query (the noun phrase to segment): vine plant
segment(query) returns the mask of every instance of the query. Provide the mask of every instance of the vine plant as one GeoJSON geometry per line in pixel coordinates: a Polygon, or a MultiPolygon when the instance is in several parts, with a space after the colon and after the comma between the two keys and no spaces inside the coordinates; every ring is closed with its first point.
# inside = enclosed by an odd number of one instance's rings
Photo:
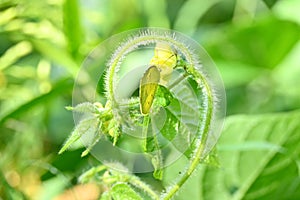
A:
{"type": "Polygon", "coordinates": [[[159,132],[167,141],[171,142],[178,135],[184,134],[183,138],[188,138],[193,140],[188,142],[189,146],[182,150],[183,156],[189,157],[189,163],[175,183],[166,188],[160,193],[153,190],[151,186],[141,180],[133,173],[120,163],[116,162],[98,166],[92,168],[80,176],[79,181],[83,183],[94,181],[105,185],[109,189],[101,195],[101,199],[141,199],[145,198],[171,200],[197,167],[208,155],[207,153],[210,149],[209,143],[214,136],[213,130],[219,103],[214,84],[203,68],[203,64],[194,44],[189,42],[174,32],[146,29],[128,37],[114,52],[107,64],[107,70],[105,83],[106,101],[105,106],[98,102],[84,102],[68,109],[74,112],[89,114],[79,122],[63,146],[59,153],[63,152],[73,143],[87,134],[92,135],[92,140],[87,144],[87,148],[81,155],[86,156],[100,140],[109,140],[114,146],[118,146],[119,141],[126,135],[124,126],[132,126],[128,119],[135,125],[141,127],[143,137],[140,145],[142,150],[150,159],[154,169],[153,177],[159,180],[163,179],[164,165],[165,158],[161,150],[163,146],[161,139],[154,134],[148,138],[147,134],[154,130],[148,127],[155,121],[153,117],[159,113],[161,108],[166,109],[166,117],[164,126],[159,132]],[[141,47],[151,45],[156,46],[154,56],[148,63],[139,87],[139,97],[132,96],[125,100],[117,97],[116,90],[119,78],[118,73],[126,56],[131,52],[141,47]],[[188,102],[183,102],[185,98],[179,98],[182,93],[174,94],[174,87],[181,87],[179,83],[184,80],[193,83],[193,89],[196,93],[196,99],[199,105],[194,111],[198,113],[199,118],[195,119],[196,129],[189,129],[188,123],[181,119],[184,114],[177,114],[170,110],[170,105],[188,105],[188,102]],[[167,77],[177,70],[181,76],[171,83],[167,83],[171,79],[167,77]],[[124,104],[127,109],[128,114],[124,114],[124,104]],[[139,111],[146,106],[146,111],[139,111]],[[192,134],[193,137],[187,136],[192,134]]]}

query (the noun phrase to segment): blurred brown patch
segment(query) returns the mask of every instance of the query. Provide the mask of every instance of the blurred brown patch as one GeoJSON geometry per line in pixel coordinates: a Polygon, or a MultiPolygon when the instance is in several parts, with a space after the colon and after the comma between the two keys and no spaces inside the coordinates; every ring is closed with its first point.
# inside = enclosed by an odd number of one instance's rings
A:
{"type": "Polygon", "coordinates": [[[55,198],[54,200],[94,200],[99,199],[100,193],[100,187],[95,184],[89,183],[91,184],[78,185],[66,191],[60,195],[55,198]]]}

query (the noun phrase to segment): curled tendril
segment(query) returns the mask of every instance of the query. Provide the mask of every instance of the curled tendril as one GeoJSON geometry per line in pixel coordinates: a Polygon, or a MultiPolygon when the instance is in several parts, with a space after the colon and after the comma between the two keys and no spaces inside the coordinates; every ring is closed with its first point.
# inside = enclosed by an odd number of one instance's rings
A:
{"type": "MultiPolygon", "coordinates": [[[[224,89],[213,64],[208,56],[202,48],[195,42],[185,36],[173,31],[150,28],[130,32],[129,34],[124,33],[126,39],[122,42],[117,44],[118,47],[114,49],[112,55],[106,64],[107,67],[104,91],[106,95],[106,105],[86,102],[78,104],[74,107],[67,107],[74,112],[84,113],[84,117],[80,117],[79,122],[70,137],[66,142],[59,153],[63,152],[75,141],[82,137],[89,132],[93,133],[87,143],[87,150],[83,152],[83,156],[90,152],[95,145],[105,136],[112,138],[113,148],[118,148],[116,145],[120,136],[126,132],[126,126],[129,127],[135,123],[142,127],[141,132],[148,132],[148,127],[149,123],[154,123],[147,113],[143,116],[139,111],[140,108],[138,99],[132,98],[126,101],[119,97],[117,87],[120,80],[118,73],[122,69],[122,64],[130,53],[142,47],[154,46],[163,43],[168,45],[172,51],[176,52],[177,60],[175,64],[172,68],[181,69],[183,72],[183,78],[189,77],[196,84],[196,88],[201,97],[195,101],[201,101],[200,106],[195,108],[198,114],[196,120],[196,128],[185,131],[190,127],[179,128],[174,126],[172,131],[180,132],[193,132],[193,136],[187,145],[191,145],[188,166],[182,172],[176,183],[168,187],[160,196],[147,185],[126,170],[120,174],[116,171],[111,169],[119,169],[120,172],[125,167],[118,167],[110,166],[111,170],[102,166],[98,169],[104,170],[108,170],[113,177],[109,176],[106,180],[113,180],[127,182],[135,187],[139,188],[154,199],[171,199],[190,176],[197,167],[206,157],[218,139],[222,124],[222,120],[225,113],[224,89]],[[124,101],[127,106],[126,109],[127,114],[134,116],[134,123],[130,123],[127,119],[128,115],[124,116],[124,101]],[[144,117],[144,121],[139,120],[144,117]],[[124,177],[119,179],[115,177],[124,177]]],[[[162,165],[163,159],[162,153],[159,149],[160,145],[154,133],[151,138],[152,144],[156,147],[148,147],[147,142],[147,137],[144,141],[144,153],[150,156],[154,170],[153,176],[158,179],[162,179],[162,170],[166,165],[162,165]],[[157,154],[147,150],[152,148],[158,149],[157,154]]],[[[185,101],[185,98],[181,98],[182,91],[175,95],[176,91],[171,89],[178,83],[175,81],[169,85],[157,87],[156,95],[153,101],[161,107],[167,107],[172,102],[185,101]]],[[[164,117],[168,126],[173,119],[168,114],[164,117]]],[[[150,64],[155,64],[160,63],[152,57],[150,64]]],[[[185,149],[181,149],[180,144],[178,148],[183,153],[189,150],[185,149]]],[[[152,108],[152,112],[158,113],[159,109],[152,108]]],[[[175,59],[166,61],[171,64],[175,59]]],[[[187,106],[191,102],[182,102],[187,106]]],[[[177,141],[181,142],[180,137],[177,141]]],[[[100,143],[106,145],[107,148],[107,143],[100,143]]],[[[88,179],[89,175],[84,178],[88,179]]]]}

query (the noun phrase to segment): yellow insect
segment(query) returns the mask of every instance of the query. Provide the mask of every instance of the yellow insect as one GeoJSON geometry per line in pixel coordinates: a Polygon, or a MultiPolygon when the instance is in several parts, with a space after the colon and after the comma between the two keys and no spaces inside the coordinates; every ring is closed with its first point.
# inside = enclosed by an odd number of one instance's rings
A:
{"type": "Polygon", "coordinates": [[[157,43],[155,49],[154,56],[150,62],[150,66],[145,73],[142,78],[140,82],[140,110],[143,115],[148,115],[150,111],[154,98],[158,85],[158,84],[165,85],[167,82],[168,77],[172,72],[173,69],[176,65],[177,59],[176,55],[172,50],[170,46],[166,43],[157,43]]]}
{"type": "Polygon", "coordinates": [[[142,114],[146,115],[150,112],[150,108],[151,108],[158,85],[160,78],[160,73],[157,67],[153,65],[149,68],[147,70],[142,78],[140,82],[140,109],[142,114]]]}

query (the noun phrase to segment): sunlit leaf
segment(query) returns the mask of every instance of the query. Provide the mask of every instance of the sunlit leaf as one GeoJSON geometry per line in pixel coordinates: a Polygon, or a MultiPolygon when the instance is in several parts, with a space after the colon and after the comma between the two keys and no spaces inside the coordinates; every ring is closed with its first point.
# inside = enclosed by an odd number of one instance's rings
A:
{"type": "Polygon", "coordinates": [[[32,47],[30,43],[27,41],[23,41],[9,48],[5,53],[5,54],[0,57],[0,70],[3,70],[11,65],[17,61],[24,56],[28,54],[32,51],[32,47]]]}
{"type": "Polygon", "coordinates": [[[223,30],[219,35],[212,38],[207,38],[205,46],[213,59],[220,60],[229,61],[237,63],[237,62],[250,65],[250,66],[266,68],[272,68],[276,67],[289,52],[299,39],[299,35],[300,27],[296,24],[292,22],[278,19],[273,17],[268,17],[256,21],[255,23],[250,26],[228,26],[225,35],[223,30]]]}
{"type": "Polygon", "coordinates": [[[166,11],[166,8],[165,1],[155,0],[146,0],[143,2],[144,6],[144,10],[148,20],[148,26],[156,27],[160,27],[169,28],[169,22],[166,16],[165,9],[166,11]]]}
{"type": "Polygon", "coordinates": [[[17,116],[29,111],[31,108],[35,106],[53,98],[62,93],[70,90],[73,86],[73,82],[68,78],[66,78],[56,83],[53,87],[48,93],[44,94],[41,95],[25,103],[11,111],[7,113],[0,117],[0,124],[1,124],[8,119],[13,117],[17,117],[17,116]]]}
{"type": "Polygon", "coordinates": [[[177,16],[177,18],[174,29],[175,28],[177,30],[190,33],[193,33],[196,29],[198,21],[210,8],[218,2],[221,0],[213,0],[209,1],[201,0],[189,0],[191,1],[186,1],[184,5],[181,8],[177,16]]]}
{"type": "Polygon", "coordinates": [[[33,39],[29,40],[32,42],[34,48],[38,51],[45,57],[56,63],[61,65],[74,77],[75,77],[78,69],[78,65],[76,63],[72,58],[68,52],[61,48],[55,45],[48,41],[33,39]]]}
{"type": "MultiPolygon", "coordinates": [[[[63,153],[65,151],[74,143],[78,140],[85,134],[90,135],[90,134],[95,135],[93,134],[98,134],[98,129],[97,125],[98,125],[97,120],[98,119],[92,116],[93,117],[87,117],[86,119],[82,119],[78,124],[70,135],[70,137],[68,138],[63,146],[59,152],[59,154],[63,153]]],[[[82,154],[83,156],[87,154],[90,149],[88,147],[88,151],[86,151],[82,154]]],[[[100,136],[100,133],[99,134],[100,136]]]]}
{"type": "Polygon", "coordinates": [[[101,138],[104,135],[99,131],[95,130],[94,134],[93,135],[92,141],[88,144],[86,150],[83,152],[82,152],[81,156],[83,157],[87,155],[98,142],[101,138]]]}
{"type": "Polygon", "coordinates": [[[299,112],[291,112],[293,113],[255,116],[234,116],[227,119],[225,129],[220,141],[220,145],[219,156],[221,169],[206,168],[203,175],[203,180],[202,199],[216,199],[220,198],[225,199],[294,199],[300,196],[299,172],[297,162],[299,160],[300,150],[299,142],[300,138],[299,112]]]}
{"type": "Polygon", "coordinates": [[[278,1],[274,7],[272,9],[275,15],[282,19],[284,19],[296,22],[299,24],[300,24],[300,12],[299,14],[298,9],[300,6],[300,1],[298,0],[291,0],[287,1],[278,1]]]}
{"type": "Polygon", "coordinates": [[[81,25],[80,14],[79,1],[75,0],[66,0],[64,1],[63,10],[63,16],[64,28],[65,36],[67,37],[68,47],[70,52],[73,57],[73,58],[78,59],[79,53],[79,48],[80,46],[83,42],[83,31],[81,25]]]}

